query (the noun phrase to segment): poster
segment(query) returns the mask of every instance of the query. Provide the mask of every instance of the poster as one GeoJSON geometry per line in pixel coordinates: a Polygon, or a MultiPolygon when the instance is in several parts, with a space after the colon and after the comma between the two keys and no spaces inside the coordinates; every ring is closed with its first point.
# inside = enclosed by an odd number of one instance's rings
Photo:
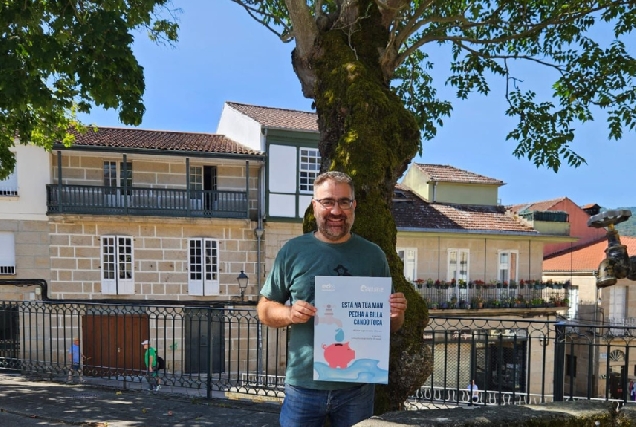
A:
{"type": "Polygon", "coordinates": [[[390,342],[390,307],[389,302],[392,281],[390,277],[322,276],[317,276],[315,280],[315,305],[317,312],[314,318],[314,380],[387,384],[388,380],[389,348],[390,342]]]}

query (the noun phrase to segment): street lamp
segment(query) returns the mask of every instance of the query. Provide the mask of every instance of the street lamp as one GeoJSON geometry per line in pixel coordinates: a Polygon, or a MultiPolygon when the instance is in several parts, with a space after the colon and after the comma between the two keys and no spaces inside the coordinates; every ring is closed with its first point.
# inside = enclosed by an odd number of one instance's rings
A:
{"type": "Polygon", "coordinates": [[[249,278],[244,272],[245,271],[241,271],[237,278],[237,280],[241,293],[241,301],[244,301],[244,296],[245,290],[248,286],[249,278]]]}

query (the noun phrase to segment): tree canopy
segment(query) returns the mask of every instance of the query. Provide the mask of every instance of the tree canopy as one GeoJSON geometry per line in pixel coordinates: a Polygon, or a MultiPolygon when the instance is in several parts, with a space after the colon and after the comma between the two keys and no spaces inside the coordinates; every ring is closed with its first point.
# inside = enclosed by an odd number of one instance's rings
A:
{"type": "Polygon", "coordinates": [[[140,28],[147,28],[151,38],[158,40],[176,40],[177,25],[166,6],[169,0],[95,1],[26,1],[8,0],[0,3],[0,179],[4,178],[14,169],[15,159],[10,150],[17,136],[22,143],[30,142],[50,149],[55,142],[72,143],[73,137],[67,132],[71,128],[82,129],[82,125],[75,118],[76,112],[89,112],[92,105],[117,109],[122,123],[132,125],[140,124],[145,109],[143,104],[144,82],[143,69],[138,63],[132,51],[133,33],[140,28]]]}
{"type": "MultiPolygon", "coordinates": [[[[384,77],[415,117],[425,140],[434,137],[437,127],[442,125],[442,118],[451,112],[451,103],[436,98],[436,86],[447,83],[455,87],[458,99],[466,99],[472,91],[488,95],[495,78],[502,78],[506,87],[507,115],[517,118],[517,126],[508,133],[508,138],[519,142],[513,154],[518,157],[526,157],[538,166],[545,166],[557,171],[564,161],[571,166],[578,166],[585,160],[572,149],[576,122],[592,121],[596,106],[607,113],[608,138],[621,139],[624,129],[634,129],[636,92],[633,79],[636,72],[636,62],[626,48],[625,42],[636,24],[636,10],[630,1],[489,1],[373,0],[372,4],[381,12],[381,24],[390,34],[378,57],[384,77]],[[539,99],[536,88],[516,84],[513,63],[530,62],[554,71],[558,77],[553,81],[545,80],[546,87],[551,89],[553,98],[539,99]],[[427,44],[450,44],[454,57],[450,64],[433,64],[426,52],[427,44]],[[436,66],[449,66],[450,78],[445,82],[434,82],[430,70],[436,66]],[[594,38],[600,34],[612,42],[607,47],[594,38]]],[[[351,32],[359,30],[347,23],[352,15],[364,20],[365,13],[358,10],[358,6],[369,2],[341,0],[231,0],[243,7],[256,20],[285,41],[294,40],[300,58],[310,57],[318,32],[340,27],[351,32]]],[[[303,85],[304,94],[313,99],[312,85],[303,85]]]]}

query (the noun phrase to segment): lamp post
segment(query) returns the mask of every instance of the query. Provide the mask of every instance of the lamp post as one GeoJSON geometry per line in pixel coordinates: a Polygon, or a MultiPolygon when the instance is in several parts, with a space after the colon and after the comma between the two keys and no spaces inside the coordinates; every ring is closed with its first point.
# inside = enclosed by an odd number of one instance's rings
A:
{"type": "Polygon", "coordinates": [[[249,280],[249,277],[245,274],[243,270],[242,269],[239,275],[238,274],[237,281],[240,289],[241,295],[241,301],[244,301],[244,297],[245,289],[247,288],[249,280]]]}

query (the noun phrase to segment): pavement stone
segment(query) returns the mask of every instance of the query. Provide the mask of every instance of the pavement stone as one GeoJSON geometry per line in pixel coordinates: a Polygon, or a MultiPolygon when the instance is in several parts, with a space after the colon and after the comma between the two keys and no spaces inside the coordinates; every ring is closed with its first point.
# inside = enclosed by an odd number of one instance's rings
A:
{"type": "Polygon", "coordinates": [[[278,421],[280,405],[276,403],[207,399],[162,391],[155,394],[139,389],[119,389],[89,382],[78,384],[67,384],[0,373],[0,426],[17,426],[24,427],[48,425],[53,426],[131,427],[150,427],[173,426],[179,427],[218,426],[271,427],[280,425],[278,421]]]}

